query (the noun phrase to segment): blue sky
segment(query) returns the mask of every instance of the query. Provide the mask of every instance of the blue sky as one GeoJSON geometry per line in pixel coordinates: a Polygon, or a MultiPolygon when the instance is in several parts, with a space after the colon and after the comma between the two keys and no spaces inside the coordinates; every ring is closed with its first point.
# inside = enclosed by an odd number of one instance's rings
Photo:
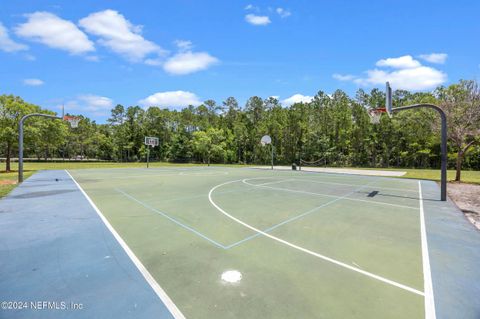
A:
{"type": "Polygon", "coordinates": [[[242,105],[248,97],[255,95],[263,97],[276,96],[286,105],[295,101],[308,101],[319,89],[331,94],[337,87],[352,95],[359,88],[383,87],[384,81],[389,80],[393,87],[419,91],[428,91],[441,84],[447,85],[462,79],[478,79],[480,75],[480,2],[476,1],[240,1],[140,1],[47,1],[3,1],[0,13],[0,94],[16,94],[33,103],[55,110],[64,103],[68,112],[87,115],[102,123],[108,118],[110,108],[118,103],[125,105],[167,105],[179,108],[186,104],[197,104],[207,99],[213,99],[220,103],[229,96],[235,96],[242,105]]]}

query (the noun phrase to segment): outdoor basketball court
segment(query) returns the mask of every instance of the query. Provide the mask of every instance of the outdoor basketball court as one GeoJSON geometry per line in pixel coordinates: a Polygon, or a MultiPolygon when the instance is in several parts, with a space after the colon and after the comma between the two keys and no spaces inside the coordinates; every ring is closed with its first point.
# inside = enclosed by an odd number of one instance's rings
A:
{"type": "Polygon", "coordinates": [[[83,304],[82,309],[74,311],[2,310],[2,318],[21,318],[32,315],[44,318],[152,318],[426,318],[476,318],[480,313],[478,270],[480,235],[452,203],[439,201],[439,189],[435,182],[368,176],[236,168],[185,167],[181,168],[44,171],[31,177],[0,203],[1,274],[2,300],[53,301],[63,300],[83,304]]]}

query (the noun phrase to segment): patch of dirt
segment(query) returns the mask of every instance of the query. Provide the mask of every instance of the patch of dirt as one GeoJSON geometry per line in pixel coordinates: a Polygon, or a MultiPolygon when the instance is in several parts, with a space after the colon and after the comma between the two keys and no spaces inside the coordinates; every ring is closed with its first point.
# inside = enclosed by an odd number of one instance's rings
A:
{"type": "Polygon", "coordinates": [[[12,185],[17,184],[17,181],[15,180],[0,180],[0,185],[12,185]]]}
{"type": "Polygon", "coordinates": [[[463,183],[458,183],[450,182],[447,188],[449,197],[451,198],[464,213],[467,218],[480,230],[480,185],[463,183]]]}

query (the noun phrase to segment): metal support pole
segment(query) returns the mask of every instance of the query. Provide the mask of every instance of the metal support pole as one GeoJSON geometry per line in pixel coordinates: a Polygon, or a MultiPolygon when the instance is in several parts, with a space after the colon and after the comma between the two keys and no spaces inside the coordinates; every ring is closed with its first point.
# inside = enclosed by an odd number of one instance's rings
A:
{"type": "Polygon", "coordinates": [[[147,168],[149,168],[149,160],[150,150],[150,146],[147,146],[147,168]]]}
{"type": "Polygon", "coordinates": [[[274,157],[273,144],[271,144],[271,168],[273,171],[274,163],[274,157]]]}
{"type": "Polygon", "coordinates": [[[24,133],[23,132],[23,128],[24,122],[27,118],[35,116],[45,117],[55,119],[62,119],[62,117],[59,117],[51,115],[38,113],[31,113],[33,114],[29,114],[22,117],[19,123],[19,136],[18,140],[19,148],[18,169],[18,183],[24,182],[23,181],[23,137],[24,133]]]}
{"type": "Polygon", "coordinates": [[[422,107],[429,108],[436,110],[440,114],[441,120],[441,201],[447,201],[447,121],[446,116],[443,110],[439,107],[435,105],[431,104],[416,104],[414,105],[404,106],[392,109],[394,110],[391,111],[395,112],[422,107]]]}

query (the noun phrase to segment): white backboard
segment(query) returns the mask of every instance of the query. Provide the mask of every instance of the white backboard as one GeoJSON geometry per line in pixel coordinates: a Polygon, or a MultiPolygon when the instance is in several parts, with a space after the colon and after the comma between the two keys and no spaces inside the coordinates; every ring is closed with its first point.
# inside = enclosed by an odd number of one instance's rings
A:
{"type": "Polygon", "coordinates": [[[148,146],[154,147],[159,145],[159,138],[157,137],[145,137],[145,141],[144,144],[148,146]]]}
{"type": "Polygon", "coordinates": [[[271,137],[268,135],[264,135],[261,139],[260,143],[263,144],[261,145],[271,144],[271,137]]]}

